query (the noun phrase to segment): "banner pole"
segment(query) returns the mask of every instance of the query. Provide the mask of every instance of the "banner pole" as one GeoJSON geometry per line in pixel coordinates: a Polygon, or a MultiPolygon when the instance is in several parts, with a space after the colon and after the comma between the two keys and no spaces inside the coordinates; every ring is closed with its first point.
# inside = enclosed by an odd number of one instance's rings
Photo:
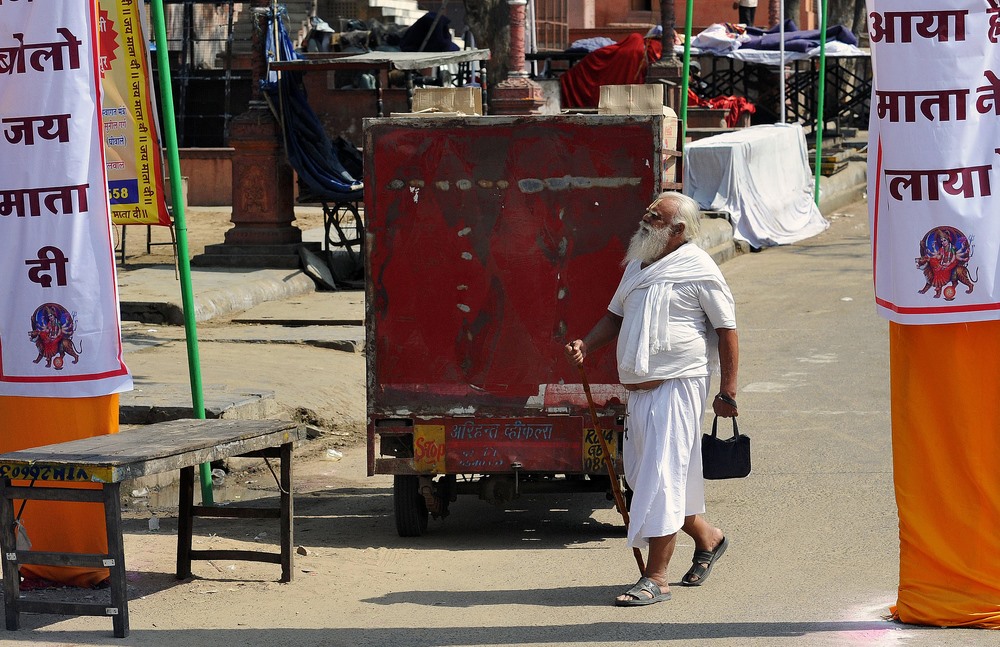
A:
{"type": "Polygon", "coordinates": [[[815,134],[815,148],[814,195],[814,202],[818,207],[820,199],[820,186],[822,151],[822,142],[824,127],[826,50],[827,14],[827,0],[821,0],[819,4],[821,8],[819,75],[817,93],[817,108],[815,134]]]}
{"type": "MultiPolygon", "coordinates": [[[[177,140],[163,5],[163,0],[151,0],[151,16],[154,34],[164,130],[164,137],[170,178],[174,223],[177,246],[177,258],[184,315],[188,363],[194,418],[205,419],[205,412],[195,316],[187,232],[177,140]]],[[[210,464],[204,462],[199,468],[203,506],[214,504],[210,464]]]]}
{"type": "Polygon", "coordinates": [[[779,117],[782,124],[787,123],[786,102],[786,78],[785,80],[786,66],[785,37],[785,11],[783,0],[779,2],[779,31],[780,35],[779,48],[780,53],[779,80],[779,117]]]}
{"type": "Polygon", "coordinates": [[[686,129],[688,105],[688,95],[690,79],[690,66],[691,44],[693,17],[693,0],[687,0],[685,11],[685,38],[683,60],[683,73],[681,95],[680,113],[679,117],[680,121],[680,147],[682,155],[686,140],[686,129]]]}

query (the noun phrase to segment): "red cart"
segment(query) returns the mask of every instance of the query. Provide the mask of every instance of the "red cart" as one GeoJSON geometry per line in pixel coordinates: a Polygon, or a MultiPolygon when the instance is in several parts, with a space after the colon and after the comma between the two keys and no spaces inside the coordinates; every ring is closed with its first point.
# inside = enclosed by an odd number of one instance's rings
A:
{"type": "MultiPolygon", "coordinates": [[[[459,494],[472,494],[501,505],[528,492],[610,491],[610,485],[578,372],[565,361],[562,346],[585,332],[602,316],[620,278],[620,262],[643,213],[661,186],[662,116],[553,116],[549,117],[447,117],[370,119],[365,122],[366,287],[368,474],[393,474],[395,519],[400,536],[422,535],[430,515],[444,516],[459,494]]],[[[601,424],[620,468],[620,438],[624,421],[624,390],[618,385],[613,348],[593,355],[586,366],[601,424]]]]}

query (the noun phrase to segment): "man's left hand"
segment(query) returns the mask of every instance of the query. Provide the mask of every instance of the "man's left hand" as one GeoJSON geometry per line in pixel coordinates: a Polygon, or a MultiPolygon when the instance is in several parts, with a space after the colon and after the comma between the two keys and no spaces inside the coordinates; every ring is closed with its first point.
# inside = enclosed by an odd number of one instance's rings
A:
{"type": "Polygon", "coordinates": [[[738,408],[736,400],[722,393],[718,393],[713,402],[713,410],[716,416],[727,418],[738,417],[738,408]]]}

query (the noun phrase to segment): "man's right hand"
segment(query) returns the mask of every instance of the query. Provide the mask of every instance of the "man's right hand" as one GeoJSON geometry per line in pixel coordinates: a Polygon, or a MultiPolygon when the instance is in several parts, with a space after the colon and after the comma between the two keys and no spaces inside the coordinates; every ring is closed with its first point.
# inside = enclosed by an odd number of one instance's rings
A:
{"type": "Polygon", "coordinates": [[[569,362],[578,367],[583,365],[583,362],[586,355],[586,345],[582,340],[578,339],[569,343],[564,346],[564,351],[569,362]]]}
{"type": "Polygon", "coordinates": [[[622,323],[622,318],[608,311],[597,323],[591,331],[582,339],[573,340],[564,346],[564,351],[569,362],[578,368],[582,366],[591,346],[596,350],[613,340],[619,333],[622,323]]]}

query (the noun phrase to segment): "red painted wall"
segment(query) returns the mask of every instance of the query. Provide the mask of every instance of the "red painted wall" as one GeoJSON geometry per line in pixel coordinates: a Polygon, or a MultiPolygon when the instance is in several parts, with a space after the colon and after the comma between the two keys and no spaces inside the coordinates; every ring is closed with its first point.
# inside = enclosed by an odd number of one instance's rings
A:
{"type": "MultiPolygon", "coordinates": [[[[647,9],[644,0],[602,0],[596,3],[594,25],[598,28],[605,26],[609,23],[624,22],[630,11],[652,10],[657,17],[660,6],[659,0],[651,0],[651,8],[647,9]]],[[[733,7],[733,0],[698,0],[694,7],[693,24],[695,28],[704,27],[717,22],[736,22],[739,13],[733,7]]],[[[810,28],[813,24],[813,13],[806,9],[807,2],[803,2],[802,14],[796,21],[800,28],[810,28]]],[[[681,29],[685,22],[686,0],[675,0],[676,23],[681,29]]],[[[762,26],[768,22],[768,0],[759,0],[756,21],[762,26]]]]}

